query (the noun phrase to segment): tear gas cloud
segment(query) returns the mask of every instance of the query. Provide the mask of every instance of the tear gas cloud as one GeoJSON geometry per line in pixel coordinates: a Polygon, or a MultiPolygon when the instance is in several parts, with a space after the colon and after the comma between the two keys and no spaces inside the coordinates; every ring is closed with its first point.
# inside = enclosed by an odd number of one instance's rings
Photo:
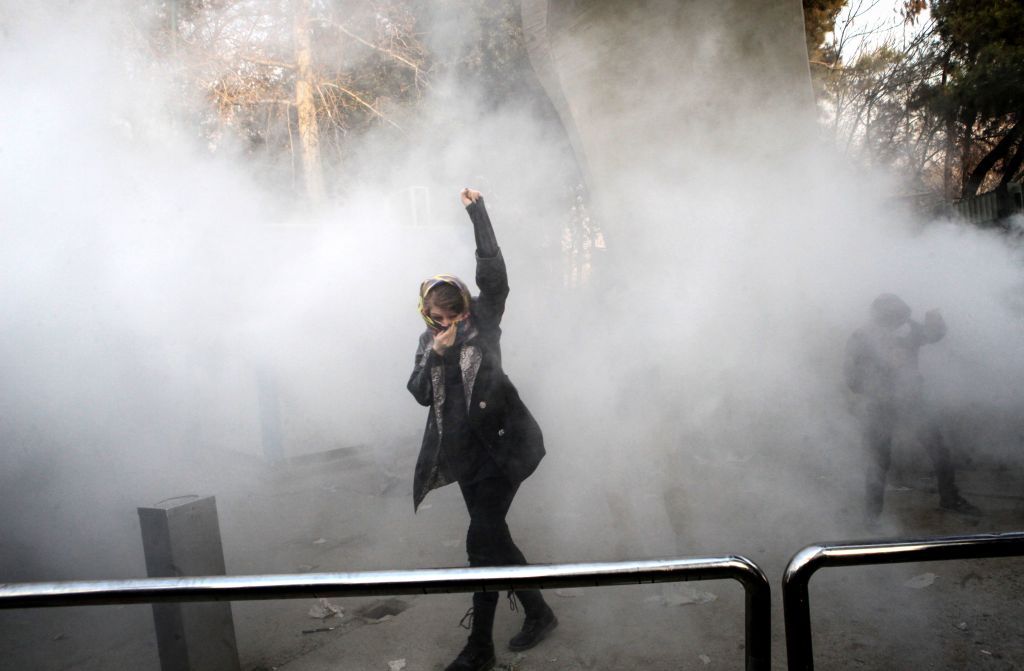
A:
{"type": "MultiPolygon", "coordinates": [[[[208,153],[175,116],[177,98],[167,70],[130,39],[124,14],[88,4],[4,8],[0,41],[2,268],[0,352],[5,538],[13,539],[0,563],[8,579],[137,575],[142,565],[131,508],[187,492],[213,492],[246,476],[239,464],[260,458],[258,377],[272,374],[282,402],[286,453],[292,455],[363,444],[412,469],[424,415],[404,390],[421,324],[415,310],[418,282],[438,271],[473,276],[473,235],[455,194],[464,184],[483,189],[508,265],[512,290],[503,326],[505,366],[545,431],[550,456],[523,489],[552,512],[541,521],[512,511],[533,561],[730,551],[751,553],[778,540],[786,548],[843,531],[842,507],[860,501],[860,447],[840,378],[844,342],[878,292],[898,292],[916,311],[942,307],[950,335],[922,353],[922,370],[944,408],[1013,414],[1021,406],[1020,254],[1004,237],[944,221],[919,226],[878,197],[896,185],[852,171],[818,143],[807,115],[743,77],[741,59],[715,58],[730,41],[721,13],[693,14],[687,40],[641,39],[635,88],[611,97],[586,71],[564,85],[584,104],[575,111],[588,123],[605,102],[618,106],[601,140],[587,151],[615,159],[592,164],[595,208],[609,247],[596,253],[593,283],[577,290],[563,286],[559,243],[567,215],[565,139],[527,103],[496,109],[464,82],[438,81],[422,109],[425,128],[453,130],[403,136],[399,153],[383,131],[360,140],[342,196],[313,212],[253,179],[240,152],[208,153]],[[68,566],[51,552],[57,539],[115,538],[124,552],[114,564],[93,544],[94,560],[68,566]],[[433,225],[409,226],[409,186],[429,189],[433,225]],[[786,515],[803,523],[800,534],[780,539],[777,527],[786,515]],[[622,539],[610,547],[595,540],[598,532],[622,539]],[[706,98],[719,106],[692,112],[706,98]]],[[[603,36],[582,32],[557,45],[566,63],[601,44],[603,36]]],[[[1008,460],[1016,446],[997,432],[971,449],[983,456],[1008,460]]],[[[436,42],[457,49],[460,25],[435,28],[436,42]]],[[[627,13],[615,30],[626,43],[633,23],[627,13]]]]}

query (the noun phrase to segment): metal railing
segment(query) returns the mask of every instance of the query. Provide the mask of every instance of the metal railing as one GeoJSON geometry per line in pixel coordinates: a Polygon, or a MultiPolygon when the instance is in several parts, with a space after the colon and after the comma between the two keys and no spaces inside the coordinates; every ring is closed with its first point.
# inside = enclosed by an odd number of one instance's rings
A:
{"type": "Polygon", "coordinates": [[[770,665],[771,631],[770,585],[763,571],[754,563],[742,556],[728,555],[720,557],[664,559],[616,562],[461,568],[448,568],[369,572],[192,577],[10,584],[0,584],[0,609],[172,602],[263,600],[334,596],[341,597],[564,588],[726,579],[739,580],[745,591],[745,662],[747,671],[768,671],[770,665]]]}
{"type": "Polygon", "coordinates": [[[813,671],[813,657],[808,584],[813,573],[823,567],[852,566],[1016,556],[1024,556],[1024,532],[999,533],[933,538],[906,539],[829,543],[807,546],[794,555],[784,572],[782,590],[789,671],[813,671]]]}

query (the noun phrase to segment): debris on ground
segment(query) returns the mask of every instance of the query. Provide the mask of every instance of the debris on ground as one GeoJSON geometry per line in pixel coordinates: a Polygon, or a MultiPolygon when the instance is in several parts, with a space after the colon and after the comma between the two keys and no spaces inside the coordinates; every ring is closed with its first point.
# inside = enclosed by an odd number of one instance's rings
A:
{"type": "Polygon", "coordinates": [[[500,662],[494,667],[495,671],[519,671],[522,669],[521,664],[526,657],[520,652],[513,659],[500,662]]]}
{"type": "Polygon", "coordinates": [[[310,609],[308,613],[309,617],[321,620],[336,616],[342,616],[343,612],[343,608],[333,604],[324,598],[320,598],[310,609]]]}
{"type": "Polygon", "coordinates": [[[705,665],[709,665],[711,663],[711,659],[708,655],[704,654],[700,654],[699,657],[700,661],[705,665]]]}
{"type": "Polygon", "coordinates": [[[913,589],[921,589],[932,585],[938,576],[936,574],[928,572],[913,577],[904,582],[904,586],[913,589]]]}
{"type": "Polygon", "coordinates": [[[666,606],[677,606],[708,603],[717,600],[717,595],[707,592],[684,586],[668,590],[662,594],[649,597],[644,600],[648,603],[656,603],[666,606]]]}
{"type": "Polygon", "coordinates": [[[337,627],[325,627],[303,630],[300,632],[303,634],[309,634],[325,632],[333,631],[337,627]]]}
{"type": "Polygon", "coordinates": [[[321,537],[313,541],[314,546],[315,545],[321,545],[326,543],[327,541],[325,538],[321,537]]]}
{"type": "Polygon", "coordinates": [[[406,661],[405,657],[400,659],[394,660],[388,662],[388,667],[389,671],[401,671],[406,668],[406,661]]]}
{"type": "Polygon", "coordinates": [[[976,580],[980,585],[983,580],[982,576],[977,573],[973,572],[968,572],[960,581],[960,587],[966,587],[968,582],[972,580],[976,580]]]}
{"type": "Polygon", "coordinates": [[[394,598],[380,600],[360,608],[354,613],[359,617],[369,624],[378,624],[389,620],[393,617],[403,612],[409,607],[408,603],[400,599],[394,598]]]}
{"type": "Polygon", "coordinates": [[[956,626],[956,628],[962,631],[966,631],[968,627],[967,623],[965,622],[961,622],[954,626],[956,626]]]}

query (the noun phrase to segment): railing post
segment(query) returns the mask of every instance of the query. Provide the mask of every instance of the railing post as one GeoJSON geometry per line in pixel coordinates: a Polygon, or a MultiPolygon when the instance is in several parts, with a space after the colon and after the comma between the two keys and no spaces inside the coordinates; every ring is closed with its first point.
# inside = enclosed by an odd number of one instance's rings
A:
{"type": "Polygon", "coordinates": [[[745,668],[749,671],[771,671],[771,586],[762,570],[750,560],[738,555],[590,563],[554,564],[335,573],[192,577],[46,583],[0,584],[0,609],[92,605],[115,603],[168,603],[300,598],[336,596],[340,597],[567,588],[727,579],[739,581],[745,591],[745,668]]]}
{"type": "Polygon", "coordinates": [[[811,630],[809,595],[809,579],[818,566],[817,562],[821,556],[821,547],[814,545],[803,548],[791,559],[784,574],[783,583],[783,605],[788,666],[789,670],[813,671],[813,652],[811,630]]]}
{"type": "Polygon", "coordinates": [[[739,556],[738,559],[748,564],[750,569],[745,576],[738,577],[745,591],[745,621],[746,671],[769,671],[771,667],[771,595],[770,584],[762,570],[755,564],[739,556]]]}
{"type": "Polygon", "coordinates": [[[809,580],[816,570],[825,567],[855,566],[1016,556],[1024,556],[1024,532],[1004,532],[989,534],[909,539],[888,539],[818,544],[805,547],[794,555],[784,571],[782,588],[787,647],[788,667],[790,671],[814,671],[809,596],[809,580]]]}

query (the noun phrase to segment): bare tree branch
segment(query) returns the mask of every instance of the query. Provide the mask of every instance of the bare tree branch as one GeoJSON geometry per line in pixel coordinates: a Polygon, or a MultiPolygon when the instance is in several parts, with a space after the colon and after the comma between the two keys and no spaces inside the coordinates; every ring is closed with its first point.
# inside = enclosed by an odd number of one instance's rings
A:
{"type": "Polygon", "coordinates": [[[372,105],[363,99],[356,93],[344,87],[334,83],[328,82],[322,82],[320,86],[325,86],[335,88],[353,99],[360,104],[368,109],[382,120],[391,125],[400,131],[405,132],[403,128],[388,118],[372,105]]]}
{"type": "Polygon", "coordinates": [[[296,67],[294,63],[290,63],[272,60],[256,56],[245,54],[240,54],[238,57],[243,60],[251,63],[273,67],[278,67],[292,70],[296,67]]]}
{"type": "Polygon", "coordinates": [[[351,31],[342,24],[333,22],[333,26],[346,35],[354,39],[360,43],[372,49],[382,53],[404,64],[413,70],[418,82],[422,72],[418,65],[397,53],[391,50],[383,48],[368,41],[351,31]]]}

